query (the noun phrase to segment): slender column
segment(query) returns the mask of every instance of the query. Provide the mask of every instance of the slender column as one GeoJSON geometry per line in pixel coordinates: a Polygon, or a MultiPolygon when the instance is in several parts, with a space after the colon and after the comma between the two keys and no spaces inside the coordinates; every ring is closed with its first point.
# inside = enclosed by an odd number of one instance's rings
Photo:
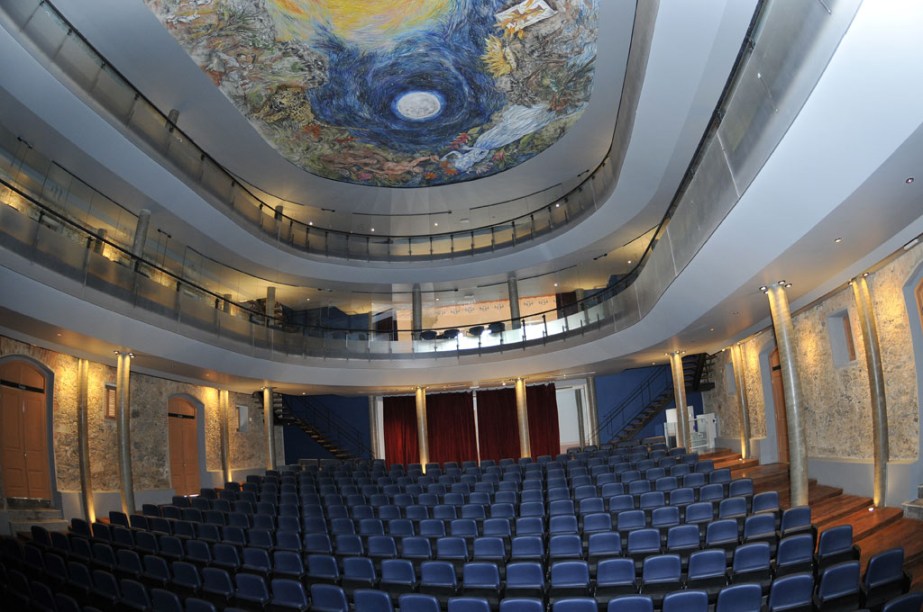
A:
{"type": "Polygon", "coordinates": [[[88,434],[88,374],[89,362],[85,359],[78,359],[78,392],[77,415],[77,427],[79,470],[81,486],[81,504],[85,518],[91,524],[95,519],[95,512],[92,483],[88,434]]]}
{"type": "Polygon", "coordinates": [[[520,453],[521,457],[531,457],[531,446],[529,432],[529,425],[527,404],[526,387],[524,379],[517,377],[515,385],[515,398],[517,414],[517,419],[519,431],[520,449],[520,453]]]}
{"type": "Polygon", "coordinates": [[[372,395],[368,395],[368,407],[370,430],[370,443],[371,459],[376,459],[383,458],[383,454],[380,452],[379,441],[379,436],[378,419],[376,397],[372,395]]]}
{"type": "Polygon", "coordinates": [[[139,213],[132,245],[132,254],[137,257],[141,257],[146,243],[150,222],[151,211],[147,209],[142,209],[139,213]]]}
{"type": "Polygon", "coordinates": [[[131,421],[130,390],[130,375],[131,353],[119,351],[117,359],[117,387],[116,391],[117,399],[117,429],[122,511],[126,514],[135,513],[135,502],[134,498],[130,435],[131,421]]]}
{"type": "Polygon", "coordinates": [[[862,277],[851,282],[856,302],[862,336],[865,349],[871,399],[874,467],[873,498],[875,506],[880,507],[885,504],[887,485],[887,470],[889,458],[889,436],[887,418],[887,406],[880,344],[877,329],[877,323],[866,278],[862,277]]]}
{"type": "Polygon", "coordinates": [[[267,288],[267,294],[265,308],[266,322],[267,326],[271,326],[275,324],[273,319],[275,311],[276,299],[276,287],[271,286],[267,288]]]}
{"type": "Polygon", "coordinates": [[[688,416],[686,408],[687,403],[685,389],[685,379],[682,360],[682,352],[676,351],[669,354],[673,380],[677,420],[677,445],[681,446],[690,452],[691,446],[691,438],[689,430],[688,416]]]}
{"type": "Polygon", "coordinates": [[[589,417],[589,443],[593,445],[600,445],[597,400],[595,382],[595,376],[589,376],[586,380],[586,398],[589,417]]]}
{"type": "Polygon", "coordinates": [[[224,483],[230,482],[232,479],[230,461],[229,440],[230,422],[229,391],[222,388],[219,392],[219,413],[220,435],[220,454],[224,483]]]}
{"type": "Polygon", "coordinates": [[[745,460],[750,457],[750,426],[746,382],[744,374],[744,362],[741,348],[739,344],[735,344],[731,349],[732,364],[739,407],[741,458],[745,460]]]}
{"type": "Polygon", "coordinates": [[[94,239],[93,248],[94,253],[102,255],[104,251],[105,243],[108,234],[108,230],[104,228],[99,228],[96,234],[96,238],[94,239]]]}
{"type": "Polygon", "coordinates": [[[416,340],[420,339],[420,335],[422,331],[422,291],[419,284],[414,284],[412,291],[412,319],[411,323],[412,331],[412,338],[416,340]]]}
{"type": "Polygon", "coordinates": [[[765,289],[769,300],[775,336],[779,354],[788,430],[791,494],[791,506],[807,505],[809,498],[806,443],[804,434],[803,415],[805,407],[798,373],[796,351],[794,344],[794,331],[785,287],[787,283],[781,281],[765,289]]]}
{"type": "Polygon", "coordinates": [[[574,390],[578,429],[578,439],[581,449],[587,445],[587,430],[584,415],[584,408],[581,395],[577,389],[574,390]]]}
{"type": "Polygon", "coordinates": [[[263,394],[264,429],[266,448],[266,470],[272,470],[276,468],[275,446],[274,423],[272,401],[272,387],[263,387],[263,394]]]}
{"type": "Polygon", "coordinates": [[[517,329],[521,327],[521,317],[519,304],[518,283],[517,279],[511,276],[508,280],[508,296],[512,329],[517,329]]]}
{"type": "Polygon", "coordinates": [[[425,465],[429,462],[428,447],[428,428],[427,419],[426,392],[424,387],[416,387],[415,399],[418,435],[419,455],[419,461],[425,470],[425,465]]]}

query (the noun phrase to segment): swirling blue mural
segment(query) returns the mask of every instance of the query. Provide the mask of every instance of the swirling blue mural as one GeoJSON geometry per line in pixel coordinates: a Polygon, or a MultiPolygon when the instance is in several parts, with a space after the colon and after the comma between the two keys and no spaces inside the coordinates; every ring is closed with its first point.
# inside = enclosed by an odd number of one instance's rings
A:
{"type": "Polygon", "coordinates": [[[492,175],[522,163],[554,143],[583,112],[591,93],[596,51],[596,0],[409,0],[400,3],[381,0],[322,2],[315,0],[145,0],[196,61],[270,143],[290,161],[318,176],[355,183],[396,187],[432,186],[492,175]]]}

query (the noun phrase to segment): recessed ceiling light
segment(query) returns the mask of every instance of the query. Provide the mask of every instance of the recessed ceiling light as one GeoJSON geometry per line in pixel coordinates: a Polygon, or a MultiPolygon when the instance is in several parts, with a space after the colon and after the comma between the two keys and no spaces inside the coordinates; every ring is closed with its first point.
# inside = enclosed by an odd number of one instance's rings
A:
{"type": "Polygon", "coordinates": [[[627,259],[627,264],[630,264],[628,265],[632,264],[632,260],[630,258],[628,261],[627,259]]]}
{"type": "Polygon", "coordinates": [[[555,208],[559,208],[560,207],[560,203],[555,203],[555,208]]]}
{"type": "Polygon", "coordinates": [[[438,222],[434,222],[434,227],[438,227],[438,222]]]}
{"type": "Polygon", "coordinates": [[[761,292],[765,292],[764,293],[768,291],[768,287],[764,285],[759,288],[761,292]]]}
{"type": "Polygon", "coordinates": [[[906,184],[911,184],[915,181],[914,177],[908,177],[905,181],[906,184]]]}
{"type": "Polygon", "coordinates": [[[309,302],[312,300],[310,298],[306,298],[306,301],[309,302]]]}
{"type": "Polygon", "coordinates": [[[786,280],[783,279],[783,280],[778,281],[778,285],[783,286],[786,284],[786,280]]]}
{"type": "Polygon", "coordinates": [[[438,298],[435,298],[436,303],[437,302],[440,301],[440,298],[436,297],[438,298]]]}
{"type": "Polygon", "coordinates": [[[313,226],[313,221],[309,221],[308,224],[309,226],[313,226]]]}
{"type": "Polygon", "coordinates": [[[375,228],[371,228],[370,232],[371,230],[371,232],[375,232],[375,228]]]}
{"type": "Polygon", "coordinates": [[[554,287],[558,287],[558,283],[554,283],[554,287]]]}
{"type": "Polygon", "coordinates": [[[715,327],[714,329],[713,327],[709,329],[710,332],[714,332],[715,331],[715,327]]]}
{"type": "Polygon", "coordinates": [[[843,239],[842,237],[838,237],[834,239],[835,244],[836,243],[840,243],[844,240],[843,239]]]}

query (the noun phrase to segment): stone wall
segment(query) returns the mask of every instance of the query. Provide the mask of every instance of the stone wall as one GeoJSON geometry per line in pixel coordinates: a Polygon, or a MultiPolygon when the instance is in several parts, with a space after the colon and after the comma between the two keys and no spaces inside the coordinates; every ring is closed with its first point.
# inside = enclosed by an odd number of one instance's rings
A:
{"type": "Polygon", "coordinates": [[[230,435],[229,440],[230,462],[233,469],[260,468],[265,468],[265,441],[262,424],[263,420],[261,408],[257,409],[257,402],[250,394],[234,393],[229,393],[229,427],[230,435]],[[236,406],[248,406],[249,421],[246,431],[238,431],[236,406]]]}
{"type": "MultiPolygon", "coordinates": [[[[797,363],[804,400],[806,442],[809,456],[851,460],[868,460],[872,459],[871,404],[865,349],[851,287],[846,287],[797,312],[793,317],[797,363]],[[837,317],[844,313],[849,317],[856,358],[835,363],[831,341],[832,325],[842,325],[837,317]]],[[[904,289],[923,260],[922,244],[867,276],[879,333],[888,409],[890,460],[914,461],[919,459],[920,414],[916,370],[910,327],[921,323],[910,319],[904,289]]],[[[766,398],[772,396],[763,389],[764,369],[769,362],[760,358],[775,347],[771,327],[741,342],[745,372],[752,437],[766,436],[766,398]]],[[[716,355],[716,388],[705,394],[708,408],[719,415],[722,438],[739,438],[738,402],[733,390],[724,377],[725,365],[731,362],[730,350],[716,355]]]]}
{"type": "MultiPolygon", "coordinates": [[[[221,472],[218,389],[169,380],[132,371],[130,381],[132,470],[135,492],[170,488],[167,406],[172,395],[182,395],[200,408],[204,418],[205,466],[208,471],[221,472]]],[[[53,413],[54,465],[57,491],[80,491],[77,426],[77,405],[79,392],[78,359],[70,355],[28,344],[0,335],[0,356],[23,356],[39,363],[54,372],[53,413]]],[[[119,491],[117,420],[105,416],[107,386],[116,383],[116,367],[91,361],[88,370],[88,432],[92,486],[95,492],[119,491]]],[[[253,399],[247,394],[229,393],[230,421],[230,461],[232,469],[261,468],[265,466],[262,415],[253,411],[253,399]],[[250,405],[251,423],[245,432],[238,431],[235,405],[250,405]]],[[[4,508],[2,474],[0,470],[0,508],[4,508]]]]}

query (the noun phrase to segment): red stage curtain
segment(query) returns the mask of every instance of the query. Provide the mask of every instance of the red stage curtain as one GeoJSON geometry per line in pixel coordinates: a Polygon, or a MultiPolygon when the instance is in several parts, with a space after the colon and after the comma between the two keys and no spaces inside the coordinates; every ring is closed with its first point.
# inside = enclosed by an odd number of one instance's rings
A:
{"type": "Polygon", "coordinates": [[[473,409],[473,398],[470,392],[464,393],[451,393],[428,395],[426,399],[427,407],[427,423],[430,463],[441,463],[453,461],[477,460],[477,447],[473,409]]]}
{"type": "Polygon", "coordinates": [[[556,456],[560,451],[560,438],[555,388],[553,384],[528,386],[526,392],[531,452],[533,457],[544,455],[556,456]]]}
{"type": "Polygon", "coordinates": [[[385,448],[385,464],[406,464],[419,462],[419,451],[415,396],[385,396],[383,400],[383,428],[385,448]]]}
{"type": "Polygon", "coordinates": [[[505,458],[519,459],[520,455],[520,448],[514,389],[498,389],[494,390],[478,391],[477,398],[478,434],[481,460],[488,459],[499,460],[505,458]]]}

